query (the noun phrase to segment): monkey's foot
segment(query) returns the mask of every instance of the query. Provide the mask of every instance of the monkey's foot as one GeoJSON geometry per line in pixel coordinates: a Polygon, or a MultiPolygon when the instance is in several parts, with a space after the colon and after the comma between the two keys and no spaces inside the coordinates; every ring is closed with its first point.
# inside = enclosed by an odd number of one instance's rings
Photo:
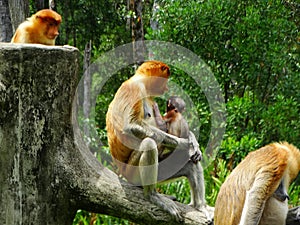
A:
{"type": "Polygon", "coordinates": [[[183,221],[183,217],[181,216],[181,212],[179,207],[177,206],[175,202],[170,199],[165,197],[161,195],[156,192],[152,192],[149,197],[150,201],[156,205],[169,213],[175,218],[177,222],[181,222],[183,221]]]}
{"type": "Polygon", "coordinates": [[[199,211],[203,212],[208,220],[212,221],[214,216],[214,207],[212,207],[208,205],[205,204],[196,206],[192,203],[191,203],[188,205],[194,208],[199,211]]]}

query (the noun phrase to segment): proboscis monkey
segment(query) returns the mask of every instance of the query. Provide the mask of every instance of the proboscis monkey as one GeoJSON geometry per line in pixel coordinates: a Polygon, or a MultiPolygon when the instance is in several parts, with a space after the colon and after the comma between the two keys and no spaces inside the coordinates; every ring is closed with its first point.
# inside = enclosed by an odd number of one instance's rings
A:
{"type": "Polygon", "coordinates": [[[48,45],[55,45],[55,39],[59,34],[58,30],[62,20],[60,15],[54,11],[48,9],[44,9],[39,11],[30,17],[25,21],[19,25],[11,41],[13,43],[32,43],[48,45]]]}
{"type": "Polygon", "coordinates": [[[216,201],[214,223],[216,225],[285,225],[288,211],[288,196],[287,191],[290,184],[297,176],[300,170],[300,152],[296,147],[290,144],[284,142],[282,143],[275,143],[268,145],[250,153],[232,172],[222,185],[216,201]]]}
{"type": "Polygon", "coordinates": [[[145,196],[152,202],[165,210],[175,217],[179,222],[182,218],[179,208],[173,201],[157,193],[155,189],[156,183],[162,179],[166,179],[186,176],[190,182],[192,193],[191,197],[193,206],[200,209],[205,205],[204,198],[204,193],[203,172],[199,162],[201,155],[198,144],[194,136],[190,131],[189,139],[180,138],[166,133],[157,128],[154,115],[153,108],[154,101],[153,97],[162,95],[167,89],[167,84],[170,73],[169,67],[164,63],[157,61],[147,61],[138,68],[134,76],[123,83],[116,93],[112,102],[110,103],[106,118],[108,141],[112,157],[120,172],[129,182],[143,187],[145,196]],[[171,172],[169,176],[164,177],[164,174],[172,169],[169,163],[161,170],[158,160],[158,145],[166,146],[182,155],[178,160],[172,163],[180,165],[179,169],[171,172]]]}

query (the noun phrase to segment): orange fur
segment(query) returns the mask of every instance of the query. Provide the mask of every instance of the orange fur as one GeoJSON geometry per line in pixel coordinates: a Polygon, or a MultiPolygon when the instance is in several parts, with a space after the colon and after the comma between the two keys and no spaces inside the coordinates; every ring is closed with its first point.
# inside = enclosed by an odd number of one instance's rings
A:
{"type": "Polygon", "coordinates": [[[55,39],[59,34],[58,30],[62,19],[60,15],[54,11],[48,9],[44,9],[39,11],[35,14],[19,25],[10,43],[32,43],[50,45],[55,45],[55,39]]]}
{"type": "Polygon", "coordinates": [[[180,112],[175,108],[167,112],[167,113],[163,118],[166,122],[167,120],[167,125],[168,133],[174,135],[178,137],[184,138],[188,138],[189,134],[189,129],[188,125],[186,121],[180,112]]]}
{"type": "MultiPolygon", "coordinates": [[[[268,205],[268,201],[279,185],[282,179],[284,178],[284,184],[287,191],[289,185],[296,177],[300,170],[300,153],[298,149],[292,145],[285,142],[283,143],[275,143],[271,144],[249,153],[247,157],[235,168],[223,184],[218,195],[215,207],[215,212],[214,225],[239,225],[244,206],[247,191],[254,190],[257,201],[261,201],[263,203],[261,208],[262,214],[269,209],[263,207],[268,205]]],[[[254,204],[247,207],[259,207],[254,204]]],[[[262,225],[265,223],[257,223],[262,225]]],[[[252,223],[248,221],[249,224],[252,223]]]]}
{"type": "Polygon", "coordinates": [[[129,160],[134,149],[138,148],[140,141],[124,132],[124,130],[128,124],[133,123],[139,124],[145,127],[147,124],[156,125],[153,116],[145,119],[145,106],[151,111],[154,103],[152,99],[153,96],[159,95],[167,89],[167,81],[170,74],[169,67],[164,63],[157,61],[149,61],[142,64],[137,70],[134,76],[123,83],[116,93],[112,102],[110,103],[106,118],[107,133],[110,150],[116,164],[119,168],[119,172],[126,176],[125,167],[129,160]]]}

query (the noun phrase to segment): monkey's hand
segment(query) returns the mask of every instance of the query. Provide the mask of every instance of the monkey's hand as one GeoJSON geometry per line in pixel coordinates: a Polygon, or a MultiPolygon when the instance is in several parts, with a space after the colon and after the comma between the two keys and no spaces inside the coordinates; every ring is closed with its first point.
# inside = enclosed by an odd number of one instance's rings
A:
{"type": "Polygon", "coordinates": [[[189,134],[189,143],[190,145],[189,150],[190,160],[195,163],[196,163],[202,159],[202,154],[199,148],[199,145],[196,139],[194,134],[190,131],[189,134]]]}
{"type": "Polygon", "coordinates": [[[156,117],[160,115],[160,111],[157,103],[155,102],[154,101],[153,108],[154,116],[156,117]]]}
{"type": "Polygon", "coordinates": [[[155,101],[153,105],[153,110],[156,123],[157,127],[161,130],[165,132],[167,132],[167,126],[166,121],[164,121],[160,113],[160,111],[157,103],[155,101]]]}

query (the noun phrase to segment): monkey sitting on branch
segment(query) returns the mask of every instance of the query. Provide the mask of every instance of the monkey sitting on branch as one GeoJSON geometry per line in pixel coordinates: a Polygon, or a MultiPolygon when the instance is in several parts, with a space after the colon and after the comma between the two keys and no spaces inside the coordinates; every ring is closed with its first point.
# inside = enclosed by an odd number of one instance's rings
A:
{"type": "Polygon", "coordinates": [[[110,105],[106,116],[107,134],[110,151],[114,161],[119,171],[129,182],[138,186],[142,186],[146,197],[153,203],[170,213],[178,221],[182,221],[182,216],[179,208],[176,203],[165,197],[157,193],[155,187],[158,182],[183,176],[187,177],[190,183],[192,192],[191,203],[196,209],[203,209],[205,205],[204,190],[203,171],[199,162],[201,155],[198,144],[193,134],[189,132],[189,138],[180,138],[165,132],[159,129],[156,124],[153,108],[155,103],[153,98],[162,95],[167,89],[167,84],[170,73],[169,67],[164,63],[157,61],[147,61],[138,68],[134,76],[123,83],[116,93],[110,105]],[[181,160],[182,163],[173,162],[164,167],[159,166],[158,146],[163,146],[174,151],[183,152],[186,158],[181,160]],[[168,174],[168,176],[163,175],[168,174]]]}
{"type": "Polygon", "coordinates": [[[293,145],[285,143],[275,143],[271,144],[249,153],[247,157],[235,168],[222,185],[216,201],[215,207],[214,224],[217,225],[285,225],[288,212],[288,201],[289,197],[287,193],[290,184],[297,176],[300,170],[300,151],[293,145]]]}
{"type": "Polygon", "coordinates": [[[48,9],[44,9],[39,11],[33,15],[25,21],[19,25],[10,43],[28,43],[50,45],[55,45],[55,39],[59,34],[58,30],[62,20],[60,15],[54,11],[48,9]]]}

